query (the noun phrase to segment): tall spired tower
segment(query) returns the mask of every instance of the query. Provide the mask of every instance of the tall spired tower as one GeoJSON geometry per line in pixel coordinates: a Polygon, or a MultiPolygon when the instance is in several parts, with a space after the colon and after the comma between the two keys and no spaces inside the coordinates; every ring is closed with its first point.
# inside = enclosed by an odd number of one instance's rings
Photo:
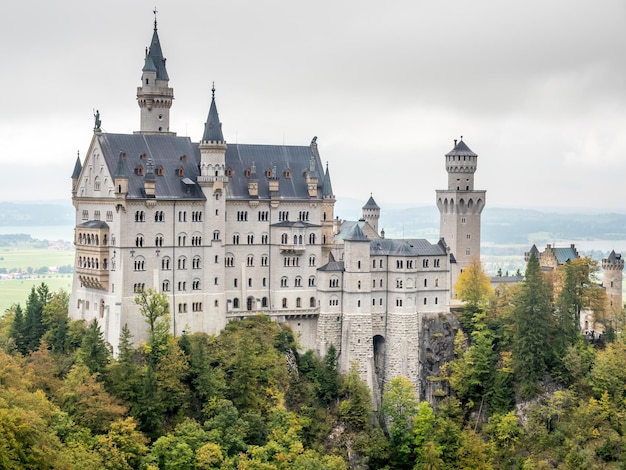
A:
{"type": "Polygon", "coordinates": [[[170,131],[170,109],[173,99],[173,88],[168,87],[169,79],[166,68],[166,60],[163,55],[157,31],[156,10],[155,12],[154,31],[150,46],[146,51],[145,63],[142,72],[142,84],[137,89],[137,101],[141,110],[140,125],[140,131],[136,132],[142,134],[159,134],[176,135],[170,131]]]}
{"type": "Polygon", "coordinates": [[[485,205],[486,190],[474,190],[474,176],[477,166],[477,155],[465,143],[461,137],[459,141],[455,140],[454,148],[445,155],[448,175],[448,189],[436,191],[437,205],[440,212],[440,237],[444,239],[450,249],[451,257],[450,269],[452,294],[454,297],[454,287],[459,274],[470,262],[473,258],[480,259],[481,213],[485,205]]]}

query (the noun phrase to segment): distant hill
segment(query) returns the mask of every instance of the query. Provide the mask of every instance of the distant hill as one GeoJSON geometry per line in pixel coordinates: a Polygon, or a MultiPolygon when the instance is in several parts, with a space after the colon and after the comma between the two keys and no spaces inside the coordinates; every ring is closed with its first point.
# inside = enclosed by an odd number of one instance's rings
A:
{"type": "MultiPolygon", "coordinates": [[[[562,212],[486,207],[483,214],[482,242],[500,245],[538,243],[542,244],[554,240],[626,240],[626,214],[608,213],[588,213],[562,212]]],[[[379,228],[385,230],[387,238],[425,238],[432,241],[439,238],[439,212],[434,205],[408,208],[398,207],[382,208],[379,228]]],[[[71,201],[28,202],[0,202],[0,226],[22,226],[73,225],[75,215],[71,201]]],[[[360,217],[363,202],[352,199],[339,199],[335,211],[338,217],[353,220],[360,217]]]]}
{"type": "Polygon", "coordinates": [[[58,225],[70,225],[74,224],[75,212],[70,200],[66,201],[24,202],[0,202],[0,226],[35,226],[58,225]]]}
{"type": "MultiPolygon", "coordinates": [[[[500,245],[511,244],[526,244],[550,242],[554,240],[626,240],[626,214],[608,213],[586,213],[545,211],[521,209],[486,207],[482,215],[482,242],[500,245]]],[[[437,240],[439,236],[439,213],[435,205],[410,208],[382,208],[379,228],[385,230],[385,236],[391,238],[425,238],[431,240],[437,240]]],[[[350,202],[339,205],[336,212],[340,217],[354,220],[360,216],[362,203],[350,202]]]]}

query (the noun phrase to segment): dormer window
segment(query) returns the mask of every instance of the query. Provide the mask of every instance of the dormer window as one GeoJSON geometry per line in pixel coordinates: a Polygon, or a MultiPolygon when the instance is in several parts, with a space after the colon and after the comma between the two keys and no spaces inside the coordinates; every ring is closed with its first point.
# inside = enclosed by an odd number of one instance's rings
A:
{"type": "Polygon", "coordinates": [[[286,169],[284,173],[285,178],[291,178],[291,173],[290,169],[286,169]]]}
{"type": "Polygon", "coordinates": [[[158,176],[163,176],[164,172],[163,166],[161,165],[159,165],[158,169],[157,167],[157,172],[156,172],[158,176]]]}
{"type": "Polygon", "coordinates": [[[232,168],[229,167],[226,172],[226,173],[228,177],[232,177],[233,173],[233,172],[232,168]]]}
{"type": "Polygon", "coordinates": [[[187,157],[186,155],[183,155],[180,157],[180,161],[185,162],[187,161],[187,157]]]}
{"type": "Polygon", "coordinates": [[[269,169],[267,170],[266,170],[265,174],[267,178],[272,178],[272,171],[273,170],[269,169]]]}
{"type": "Polygon", "coordinates": [[[144,153],[140,155],[140,159],[143,160],[147,160],[147,155],[148,154],[144,153]]]}
{"type": "Polygon", "coordinates": [[[142,176],[143,176],[143,168],[141,165],[137,167],[136,172],[137,170],[137,175],[142,176]]]}
{"type": "Polygon", "coordinates": [[[248,167],[245,171],[245,175],[248,179],[250,177],[251,173],[251,169],[249,168],[248,167]]]}
{"type": "Polygon", "coordinates": [[[177,171],[177,175],[182,177],[183,175],[184,177],[184,168],[181,166],[180,166],[177,171]]]}

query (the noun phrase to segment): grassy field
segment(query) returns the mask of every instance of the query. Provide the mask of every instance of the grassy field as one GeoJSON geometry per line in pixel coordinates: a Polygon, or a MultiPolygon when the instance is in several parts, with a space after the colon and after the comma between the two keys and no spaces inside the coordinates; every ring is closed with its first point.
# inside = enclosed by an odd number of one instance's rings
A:
{"type": "Polygon", "coordinates": [[[16,280],[0,280],[0,316],[4,314],[5,310],[15,303],[20,303],[24,309],[26,301],[31,290],[32,286],[38,286],[44,281],[47,285],[52,293],[61,289],[71,292],[72,274],[67,274],[57,275],[51,274],[49,275],[33,276],[33,278],[16,280]]]}
{"type": "Polygon", "coordinates": [[[24,272],[29,266],[35,270],[42,267],[56,267],[74,264],[74,251],[65,250],[40,249],[29,247],[18,247],[0,247],[0,268],[7,268],[7,270],[17,269],[24,272]]]}
{"type": "MultiPolygon", "coordinates": [[[[58,250],[43,248],[35,248],[30,245],[17,245],[19,246],[0,247],[0,268],[4,268],[8,271],[17,270],[24,273],[30,268],[34,272],[43,267],[51,268],[70,265],[74,265],[74,250],[58,250]]],[[[0,316],[4,314],[5,310],[15,303],[19,303],[24,306],[32,287],[45,282],[52,292],[62,289],[70,292],[72,281],[72,274],[31,274],[28,279],[6,280],[0,278],[0,316]]]]}

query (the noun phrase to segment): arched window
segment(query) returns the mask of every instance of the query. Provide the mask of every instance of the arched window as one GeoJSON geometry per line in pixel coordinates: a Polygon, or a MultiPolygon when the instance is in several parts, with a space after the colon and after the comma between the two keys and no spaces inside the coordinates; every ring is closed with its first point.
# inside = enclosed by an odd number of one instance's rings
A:
{"type": "Polygon", "coordinates": [[[238,309],[239,307],[239,300],[238,298],[234,298],[233,301],[233,308],[238,309]]]}
{"type": "Polygon", "coordinates": [[[288,235],[285,233],[284,232],[281,236],[281,244],[287,244],[288,240],[288,235]]]}
{"type": "Polygon", "coordinates": [[[186,259],[183,255],[183,257],[178,258],[178,269],[181,270],[185,270],[186,268],[186,259]]]}
{"type": "Polygon", "coordinates": [[[282,308],[287,308],[287,298],[282,298],[282,308]]]}
{"type": "Polygon", "coordinates": [[[163,257],[162,260],[162,270],[170,270],[170,258],[168,257],[163,257]]]}
{"type": "Polygon", "coordinates": [[[315,297],[310,297],[309,307],[312,308],[316,307],[316,304],[315,297]]]}
{"type": "Polygon", "coordinates": [[[170,284],[169,280],[164,280],[162,283],[162,291],[165,292],[169,292],[170,290],[170,284]]]}
{"type": "Polygon", "coordinates": [[[194,257],[192,260],[192,269],[200,269],[201,267],[201,260],[200,256],[194,256],[194,257]]]}
{"type": "Polygon", "coordinates": [[[301,299],[302,298],[298,297],[296,299],[296,308],[301,308],[301,299]]]}

